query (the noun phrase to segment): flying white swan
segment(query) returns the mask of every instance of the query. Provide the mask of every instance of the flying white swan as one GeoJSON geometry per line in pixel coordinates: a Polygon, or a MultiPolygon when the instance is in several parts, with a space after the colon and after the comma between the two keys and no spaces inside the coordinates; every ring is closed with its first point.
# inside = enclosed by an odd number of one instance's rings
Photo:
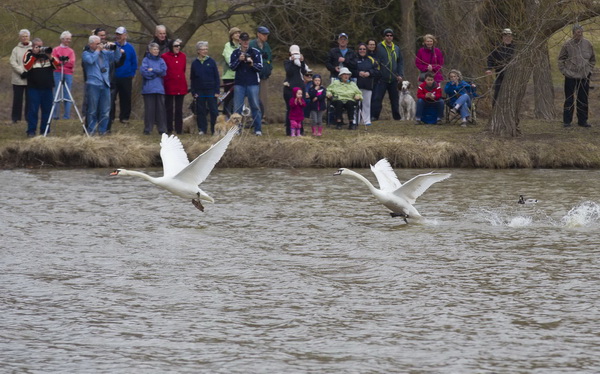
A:
{"type": "Polygon", "coordinates": [[[109,175],[115,176],[118,175],[128,175],[137,176],[143,178],[175,195],[188,199],[192,199],[193,204],[198,210],[205,211],[201,201],[202,200],[208,201],[214,204],[214,199],[201,190],[199,186],[208,176],[213,169],[217,162],[221,159],[233,137],[238,131],[238,127],[232,127],[225,136],[190,163],[178,136],[163,134],[161,141],[161,149],[160,154],[163,165],[164,176],[156,178],[141,172],[122,169],[117,169],[109,175]]]}
{"type": "Polygon", "coordinates": [[[380,203],[393,212],[389,214],[393,217],[403,217],[405,222],[408,223],[407,218],[421,219],[422,217],[413,205],[418,197],[422,195],[432,184],[448,178],[452,175],[448,173],[432,173],[420,174],[403,184],[400,183],[389,162],[385,159],[380,159],[375,166],[371,165],[371,169],[375,175],[381,188],[379,189],[375,188],[365,177],[349,169],[341,168],[333,175],[350,175],[360,180],[367,185],[372,193],[380,203]]]}

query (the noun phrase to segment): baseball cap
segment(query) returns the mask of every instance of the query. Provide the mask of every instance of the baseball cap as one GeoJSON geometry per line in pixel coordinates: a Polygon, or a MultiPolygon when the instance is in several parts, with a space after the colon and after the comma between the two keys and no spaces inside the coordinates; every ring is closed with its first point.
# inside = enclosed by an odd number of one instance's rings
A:
{"type": "Polygon", "coordinates": [[[242,32],[240,35],[239,39],[243,41],[246,41],[250,39],[249,34],[246,32],[242,32]]]}
{"type": "Polygon", "coordinates": [[[115,32],[117,34],[123,34],[127,33],[127,31],[125,27],[121,26],[117,28],[115,32]]]}
{"type": "Polygon", "coordinates": [[[502,34],[505,35],[512,35],[512,33],[511,29],[507,28],[506,28],[502,30],[502,34]]]}
{"type": "Polygon", "coordinates": [[[257,32],[263,34],[267,35],[271,33],[270,32],[268,28],[264,26],[260,26],[257,28],[257,32]]]}
{"type": "Polygon", "coordinates": [[[340,35],[339,33],[338,39],[344,37],[348,38],[348,35],[345,33],[341,33],[340,35]]]}

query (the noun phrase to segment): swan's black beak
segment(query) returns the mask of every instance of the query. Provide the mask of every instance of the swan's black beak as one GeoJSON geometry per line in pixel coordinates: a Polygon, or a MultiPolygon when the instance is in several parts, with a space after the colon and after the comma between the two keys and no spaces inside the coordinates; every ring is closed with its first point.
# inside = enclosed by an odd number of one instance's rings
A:
{"type": "Polygon", "coordinates": [[[117,170],[119,169],[115,170],[108,175],[110,176],[115,176],[119,174],[119,170],[117,170]]]}
{"type": "Polygon", "coordinates": [[[341,175],[343,171],[343,169],[341,168],[333,174],[334,176],[339,175],[341,175]]]}

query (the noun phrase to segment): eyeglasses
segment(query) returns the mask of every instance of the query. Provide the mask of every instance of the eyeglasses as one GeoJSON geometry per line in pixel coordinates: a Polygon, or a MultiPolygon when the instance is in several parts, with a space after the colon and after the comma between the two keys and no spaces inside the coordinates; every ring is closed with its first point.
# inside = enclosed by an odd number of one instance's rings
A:
{"type": "Polygon", "coordinates": [[[386,34],[385,37],[393,37],[393,34],[386,34]]]}
{"type": "Polygon", "coordinates": [[[181,47],[181,45],[173,45],[174,48],[181,47]]]}
{"type": "Polygon", "coordinates": [[[304,74],[304,76],[309,77],[314,76],[311,74],[304,74]]]}

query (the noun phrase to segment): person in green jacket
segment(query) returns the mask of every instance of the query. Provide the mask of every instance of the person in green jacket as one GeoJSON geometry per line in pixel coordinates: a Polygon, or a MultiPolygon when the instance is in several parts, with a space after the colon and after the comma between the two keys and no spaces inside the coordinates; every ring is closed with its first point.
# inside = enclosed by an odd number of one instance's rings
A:
{"type": "Polygon", "coordinates": [[[262,57],[263,67],[259,74],[260,82],[260,88],[259,90],[261,111],[263,116],[262,121],[263,125],[265,122],[265,118],[268,118],[267,108],[268,110],[268,80],[272,72],[272,51],[268,42],[267,42],[270,32],[268,28],[264,26],[260,26],[257,28],[256,39],[250,41],[249,47],[254,48],[260,51],[262,57]]]}
{"type": "Polygon", "coordinates": [[[332,100],[332,105],[334,106],[336,122],[336,129],[341,129],[343,126],[343,110],[345,109],[347,113],[349,125],[349,129],[353,130],[357,128],[357,123],[355,120],[355,108],[358,100],[362,100],[363,99],[361,91],[358,87],[350,78],[352,74],[348,68],[342,67],[338,75],[339,79],[334,81],[327,89],[327,97],[332,100]]]}
{"type": "Polygon", "coordinates": [[[231,54],[239,47],[239,39],[241,32],[240,28],[232,27],[229,31],[229,41],[224,46],[222,54],[225,64],[222,77],[223,85],[225,92],[231,91],[223,101],[223,112],[228,117],[234,112],[233,107],[233,97],[234,95],[233,88],[235,76],[235,71],[231,70],[229,66],[231,54]]]}

